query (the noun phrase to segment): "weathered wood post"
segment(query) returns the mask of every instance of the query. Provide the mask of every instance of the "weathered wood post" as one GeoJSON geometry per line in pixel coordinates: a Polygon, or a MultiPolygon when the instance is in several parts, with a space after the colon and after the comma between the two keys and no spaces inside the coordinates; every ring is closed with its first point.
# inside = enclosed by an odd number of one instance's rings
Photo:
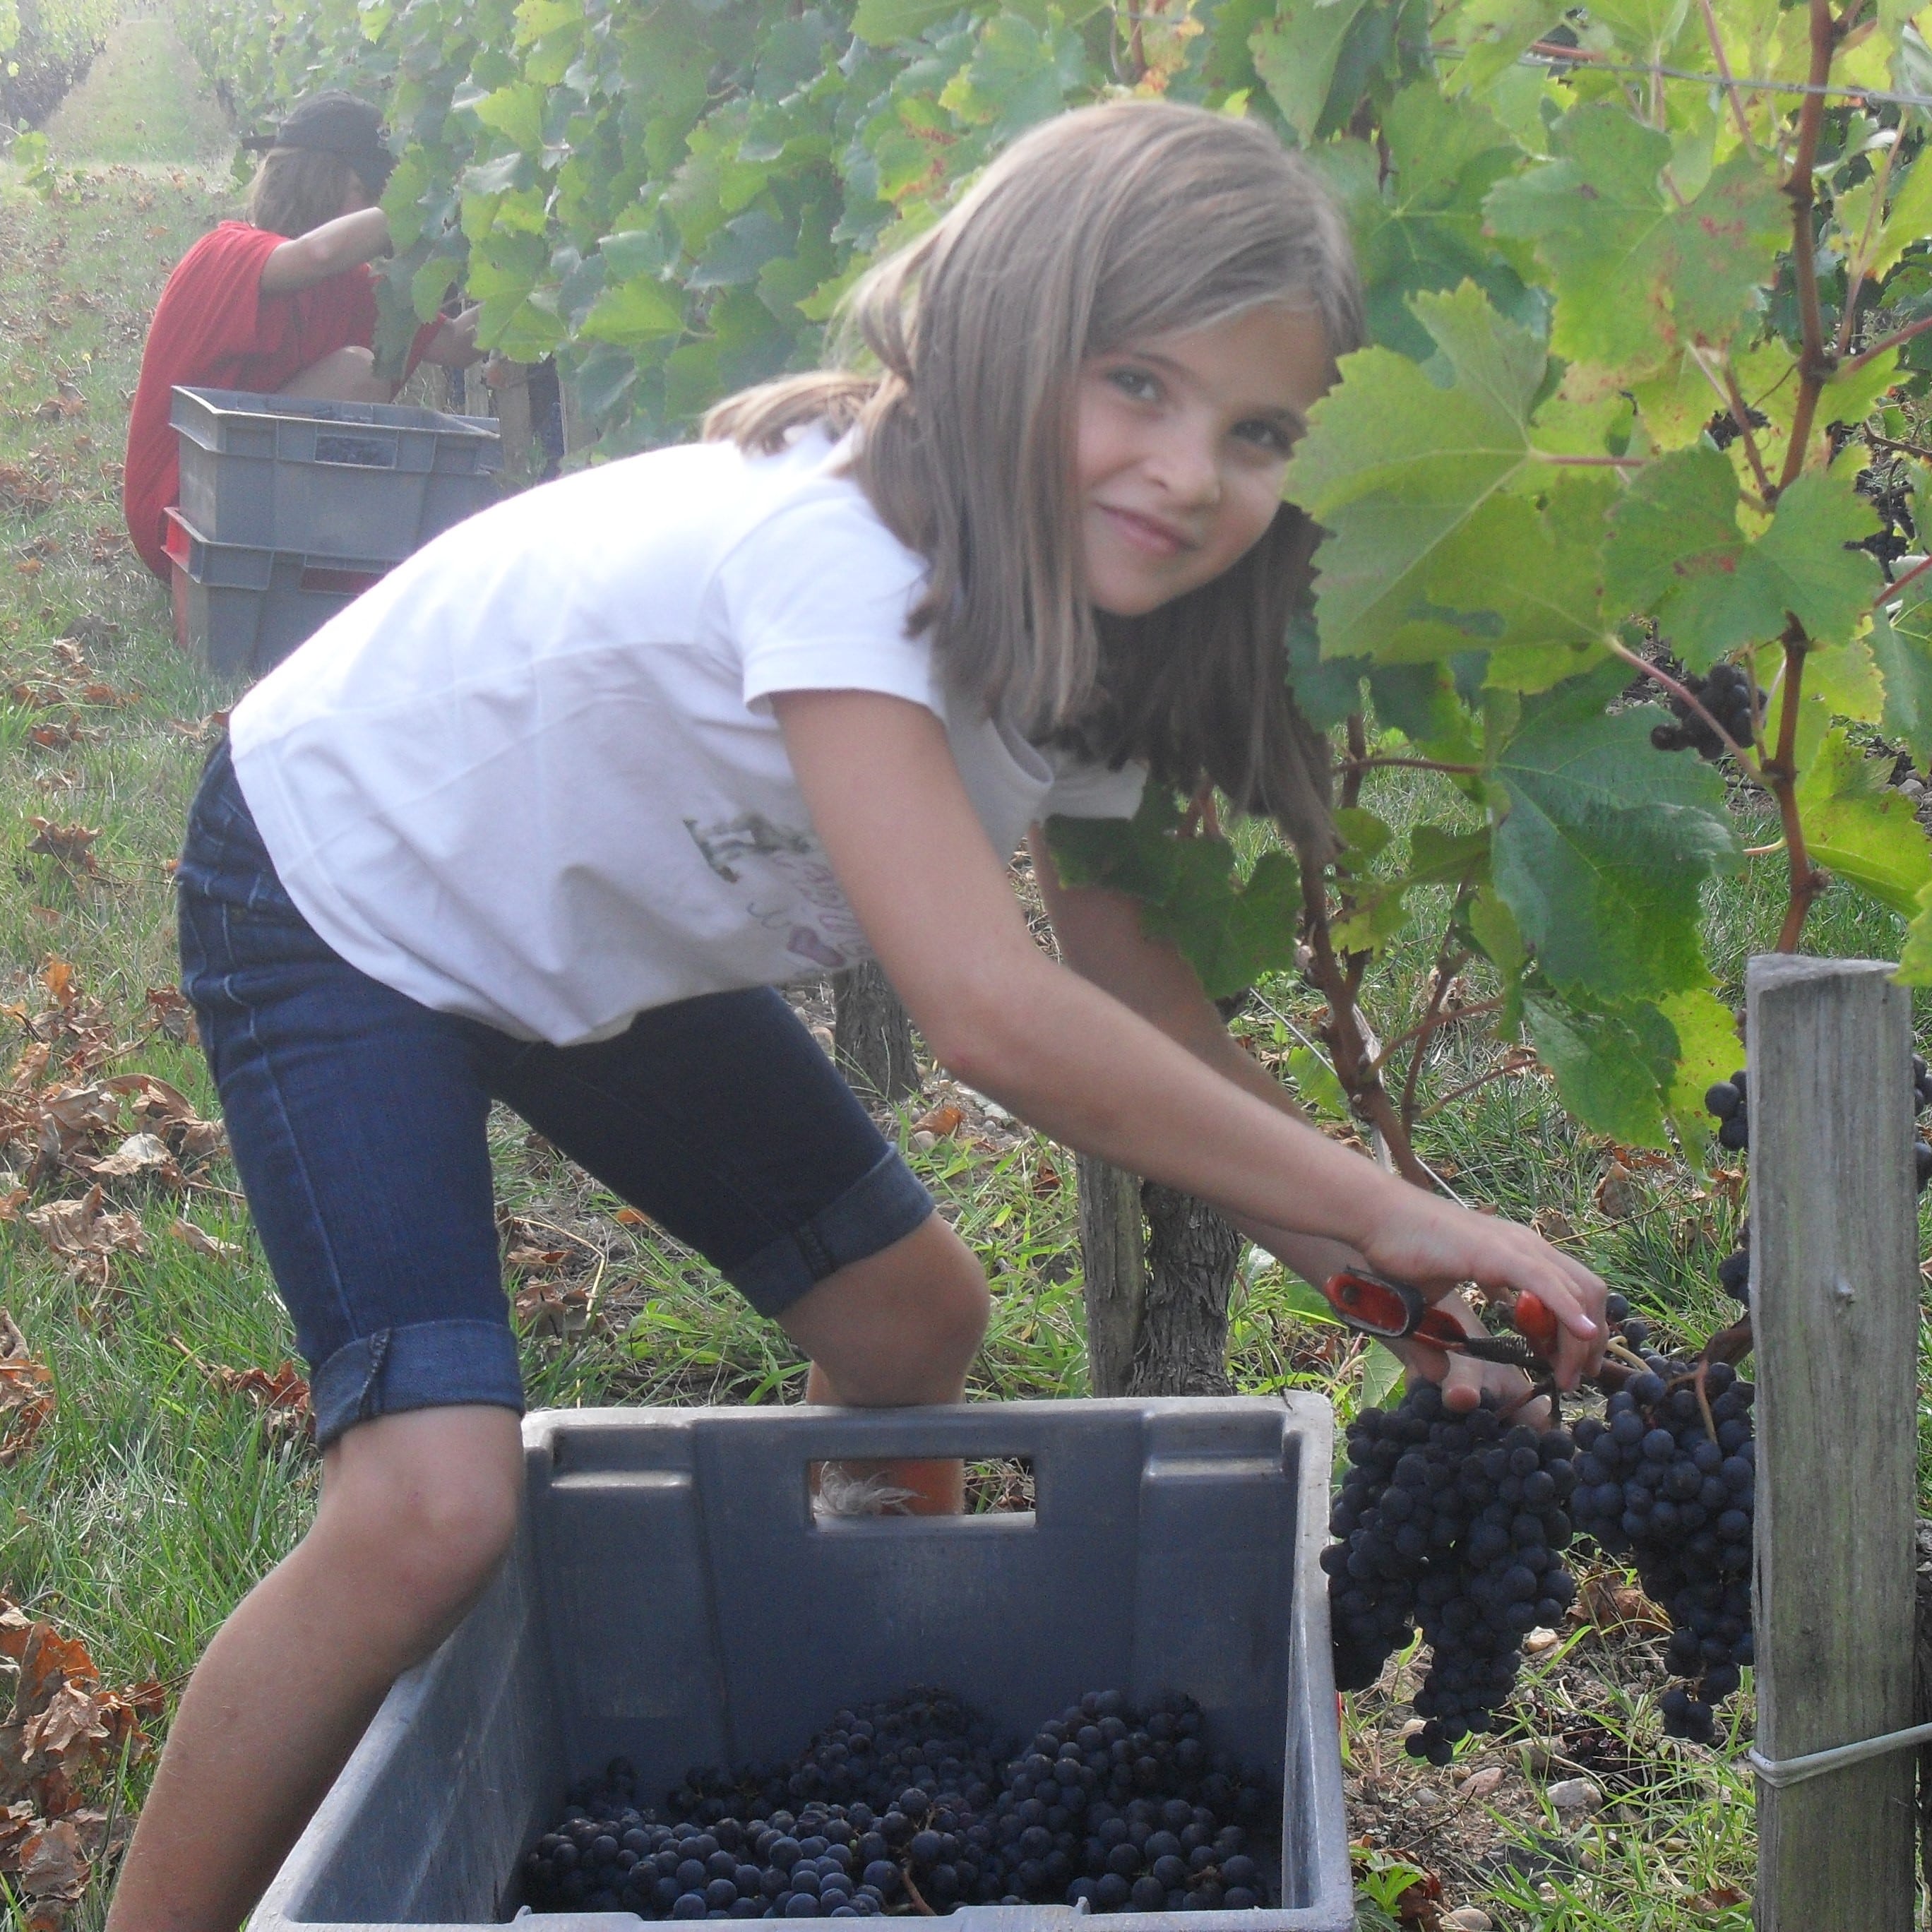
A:
{"type": "Polygon", "coordinates": [[[1910,1932],[1915,1916],[1913,1755],[1900,1750],[1793,1782],[1780,1774],[1796,1759],[1894,1732],[1913,1724],[1914,1552],[1918,1296],[1910,1084],[1910,999],[1885,962],[1770,956],[1753,958],[1748,975],[1753,1315],[1758,1389],[1755,1631],[1760,1846],[1755,1921],[1760,1932],[1910,1932]]]}
{"type": "Polygon", "coordinates": [[[1079,1235],[1082,1257],[1090,1391],[1094,1396],[1118,1396],[1129,1394],[1135,1352],[1145,1303],[1147,1270],[1139,1178],[1096,1157],[1082,1154],[1076,1160],[1079,1235]]]}

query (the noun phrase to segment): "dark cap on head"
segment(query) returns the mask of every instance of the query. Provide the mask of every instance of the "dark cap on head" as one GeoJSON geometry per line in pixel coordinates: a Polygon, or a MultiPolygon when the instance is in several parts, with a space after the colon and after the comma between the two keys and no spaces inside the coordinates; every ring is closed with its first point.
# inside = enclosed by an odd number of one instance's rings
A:
{"type": "Polygon", "coordinates": [[[300,102],[273,134],[244,137],[243,147],[259,151],[274,148],[292,148],[338,154],[348,160],[372,199],[380,198],[396,162],[382,138],[380,115],[375,107],[345,92],[328,91],[310,96],[300,102]]]}

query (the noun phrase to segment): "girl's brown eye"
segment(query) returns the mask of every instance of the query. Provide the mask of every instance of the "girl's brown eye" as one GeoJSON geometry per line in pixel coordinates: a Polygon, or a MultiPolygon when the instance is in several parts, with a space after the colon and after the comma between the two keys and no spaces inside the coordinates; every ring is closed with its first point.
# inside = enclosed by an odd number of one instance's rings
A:
{"type": "Polygon", "coordinates": [[[1136,400],[1153,400],[1159,393],[1157,381],[1149,372],[1134,368],[1123,368],[1108,371],[1107,380],[1127,396],[1136,400]]]}
{"type": "Polygon", "coordinates": [[[1292,452],[1292,437],[1283,425],[1266,419],[1253,419],[1236,426],[1235,435],[1270,454],[1286,458],[1292,452]]]}

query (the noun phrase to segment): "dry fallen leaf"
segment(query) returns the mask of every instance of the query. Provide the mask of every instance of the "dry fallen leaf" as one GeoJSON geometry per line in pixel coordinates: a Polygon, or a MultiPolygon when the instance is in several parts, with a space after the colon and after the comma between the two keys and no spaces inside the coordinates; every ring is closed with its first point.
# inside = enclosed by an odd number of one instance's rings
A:
{"type": "Polygon", "coordinates": [[[118,1252],[145,1256],[148,1252],[139,1215],[131,1211],[110,1211],[104,1208],[102,1188],[97,1182],[80,1200],[58,1201],[22,1216],[24,1221],[34,1228],[76,1278],[104,1287],[110,1279],[112,1257],[118,1252]]]}
{"type": "Polygon", "coordinates": [[[518,1323],[532,1336],[560,1339],[583,1332],[589,1321],[589,1292],[580,1286],[542,1281],[530,1283],[518,1292],[512,1304],[518,1323]]]}
{"type": "Polygon", "coordinates": [[[1612,1158],[1595,1190],[1596,1205],[1606,1217],[1614,1220],[1628,1219],[1637,1210],[1640,1203],[1634,1174],[1621,1160],[1612,1158]]]}
{"type": "Polygon", "coordinates": [[[241,1258],[246,1252],[242,1245],[214,1237],[194,1223],[184,1219],[178,1219],[170,1225],[170,1234],[194,1252],[213,1258],[230,1259],[241,1258]]]}
{"type": "Polygon", "coordinates": [[[164,1186],[178,1186],[183,1184],[183,1176],[167,1145],[152,1132],[143,1132],[126,1137],[110,1156],[88,1162],[88,1169],[95,1178],[114,1179],[142,1178],[153,1180],[164,1186]]]}
{"type": "Polygon", "coordinates": [[[910,1131],[929,1132],[938,1137],[944,1137],[954,1133],[964,1121],[963,1110],[957,1106],[949,1102],[936,1106],[912,1123],[910,1131]]]}

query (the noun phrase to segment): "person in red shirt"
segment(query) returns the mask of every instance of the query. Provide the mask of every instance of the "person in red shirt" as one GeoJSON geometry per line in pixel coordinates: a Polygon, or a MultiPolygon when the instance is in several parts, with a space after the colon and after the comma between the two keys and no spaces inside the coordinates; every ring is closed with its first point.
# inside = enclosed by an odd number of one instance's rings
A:
{"type": "MultiPolygon", "coordinates": [[[[374,279],[368,265],[392,246],[386,218],[376,203],[394,166],[375,108],[348,94],[331,91],[303,101],[273,135],[244,144],[268,147],[250,188],[245,220],[224,221],[195,244],[170,274],[152,322],[130,416],[123,481],[124,507],[134,547],[158,576],[167,577],[164,512],[178,502],[178,443],[169,418],[172,388],[186,385],[337,400],[388,403],[397,387],[375,374],[372,346],[377,317],[374,279]]],[[[462,368],[477,359],[475,310],[432,322],[418,336],[410,359],[462,368]]]]}

